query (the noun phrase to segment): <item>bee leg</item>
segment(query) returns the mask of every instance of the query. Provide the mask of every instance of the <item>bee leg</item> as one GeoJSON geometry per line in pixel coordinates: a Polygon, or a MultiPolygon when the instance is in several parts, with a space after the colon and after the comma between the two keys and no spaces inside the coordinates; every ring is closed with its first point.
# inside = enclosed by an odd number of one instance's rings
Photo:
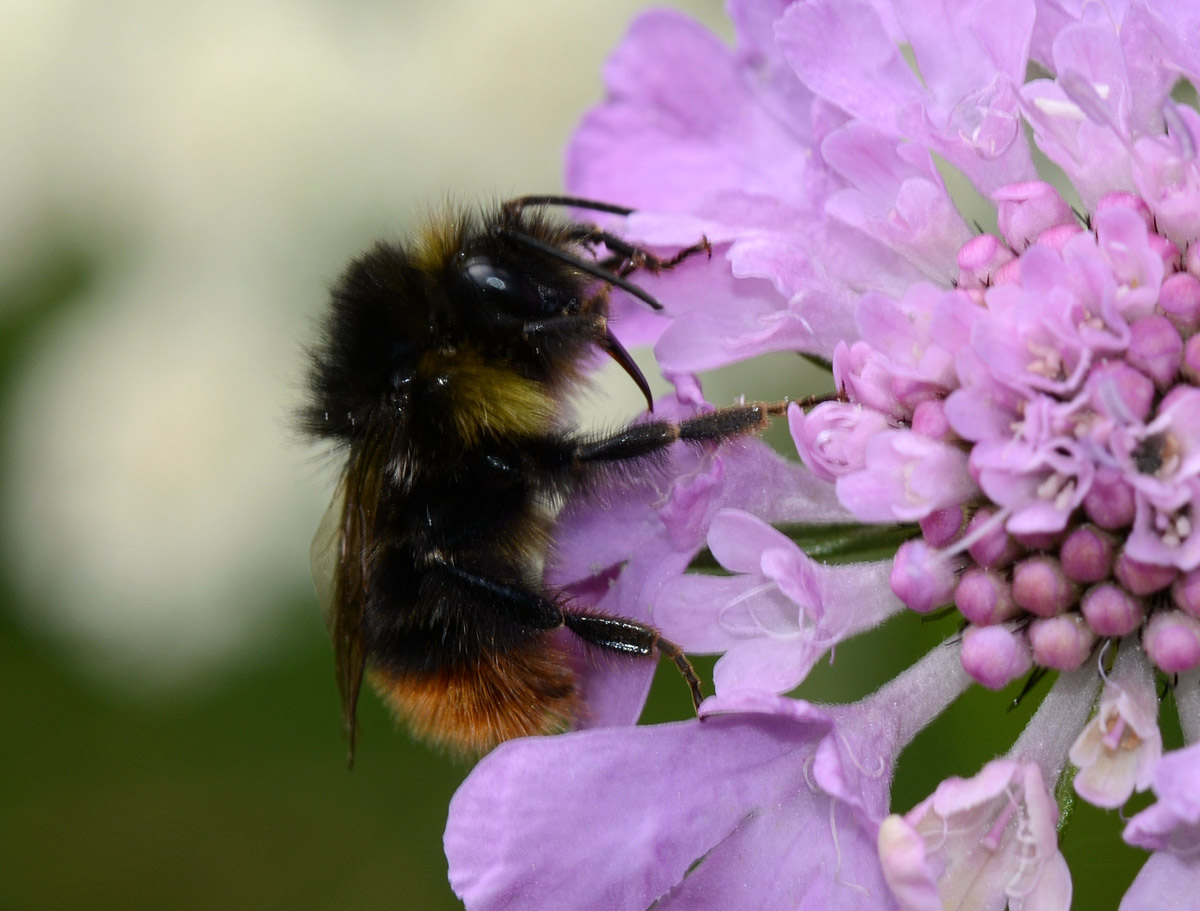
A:
{"type": "Polygon", "coordinates": [[[588,225],[580,225],[567,233],[570,240],[589,248],[601,243],[613,254],[600,261],[601,266],[625,277],[640,269],[644,269],[654,274],[672,269],[692,256],[702,252],[711,259],[712,247],[706,237],[668,258],[662,258],[610,232],[588,225]]]}
{"type": "Polygon", "coordinates": [[[653,627],[620,617],[562,611],[563,621],[568,628],[586,642],[604,649],[642,656],[652,656],[656,649],[674,662],[690,687],[694,707],[698,709],[703,699],[700,681],[693,667],[679,646],[664,637],[653,627]]]}
{"type": "Polygon", "coordinates": [[[511,620],[523,626],[537,630],[552,630],[564,625],[586,642],[608,650],[643,656],[652,656],[656,650],[667,656],[676,664],[690,688],[694,706],[698,708],[703,696],[697,674],[679,646],[663,637],[653,627],[624,618],[564,610],[557,603],[532,591],[486,578],[444,562],[439,562],[440,569],[481,593],[489,595],[489,603],[507,614],[511,620]]]}
{"type": "Polygon", "coordinates": [[[556,244],[549,243],[522,230],[501,225],[491,232],[494,237],[503,237],[578,269],[608,284],[621,289],[641,300],[653,309],[658,310],[663,309],[662,304],[647,292],[618,273],[604,268],[597,262],[578,256],[556,244]]]}
{"type": "Polygon", "coordinates": [[[766,429],[770,417],[786,414],[788,404],[787,400],[769,403],[759,402],[741,404],[715,410],[680,422],[679,426],[679,438],[685,441],[698,442],[709,440],[717,440],[754,433],[766,429]]]}
{"type": "Polygon", "coordinates": [[[650,421],[630,426],[607,437],[578,443],[574,451],[574,460],[577,465],[628,460],[652,455],[661,451],[678,440],[693,442],[716,441],[757,432],[766,427],[769,416],[785,413],[787,402],[771,403],[750,403],[728,407],[694,417],[675,424],[665,421],[650,421]]]}
{"type": "Polygon", "coordinates": [[[525,588],[486,578],[443,561],[437,561],[436,565],[444,572],[476,590],[477,594],[487,596],[487,602],[505,612],[511,620],[522,626],[538,630],[553,630],[564,624],[562,609],[553,601],[525,588]]]}

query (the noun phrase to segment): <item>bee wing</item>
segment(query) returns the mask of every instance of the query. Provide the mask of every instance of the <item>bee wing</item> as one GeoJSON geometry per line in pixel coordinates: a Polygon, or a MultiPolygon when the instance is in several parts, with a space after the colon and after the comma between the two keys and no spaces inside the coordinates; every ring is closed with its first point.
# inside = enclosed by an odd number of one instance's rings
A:
{"type": "Polygon", "coordinates": [[[335,673],[342,701],[344,730],[349,744],[349,760],[353,763],[356,729],[356,708],[366,664],[366,650],[362,623],[368,590],[370,557],[374,549],[374,527],[380,489],[382,465],[377,457],[379,447],[369,447],[353,456],[324,516],[319,524],[310,548],[310,559],[315,588],[335,653],[335,673]]]}
{"type": "Polygon", "coordinates": [[[342,478],[338,485],[332,499],[317,528],[310,546],[310,563],[316,595],[330,636],[334,639],[337,620],[337,590],[339,582],[344,538],[343,531],[343,521],[346,503],[346,479],[342,478]]]}

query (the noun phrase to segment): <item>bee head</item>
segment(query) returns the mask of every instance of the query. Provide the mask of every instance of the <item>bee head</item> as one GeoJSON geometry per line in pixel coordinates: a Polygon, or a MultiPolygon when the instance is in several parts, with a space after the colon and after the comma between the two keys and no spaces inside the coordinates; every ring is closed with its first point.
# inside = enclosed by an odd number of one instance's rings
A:
{"type": "MultiPolygon", "coordinates": [[[[449,332],[487,357],[498,359],[530,379],[550,385],[563,370],[573,371],[576,364],[606,332],[607,290],[585,273],[489,226],[465,244],[449,265],[452,272],[444,286],[449,294],[447,320],[449,332]]],[[[537,239],[557,250],[563,245],[560,238],[550,235],[537,239]]]]}
{"type": "Polygon", "coordinates": [[[457,288],[461,297],[451,309],[465,320],[464,331],[487,356],[498,359],[523,376],[553,388],[556,381],[576,377],[577,368],[593,345],[613,357],[629,374],[652,405],[649,387],[639,368],[608,328],[608,294],[611,286],[624,287],[656,309],[662,306],[639,288],[597,262],[580,243],[594,230],[584,225],[546,220],[542,210],[508,205],[462,242],[452,264],[455,275],[446,281],[446,286],[457,288]]]}
{"type": "Polygon", "coordinates": [[[375,415],[406,407],[413,397],[478,402],[497,389],[511,391],[518,402],[556,398],[578,377],[581,363],[594,345],[618,360],[650,401],[648,384],[632,359],[607,328],[608,286],[623,281],[599,268],[573,240],[579,226],[546,219],[539,210],[514,211],[504,208],[481,219],[465,215],[433,219],[409,245],[381,243],[351,263],[334,287],[322,343],[311,351],[310,402],[301,415],[303,427],[314,436],[349,442],[365,431],[375,415]]]}

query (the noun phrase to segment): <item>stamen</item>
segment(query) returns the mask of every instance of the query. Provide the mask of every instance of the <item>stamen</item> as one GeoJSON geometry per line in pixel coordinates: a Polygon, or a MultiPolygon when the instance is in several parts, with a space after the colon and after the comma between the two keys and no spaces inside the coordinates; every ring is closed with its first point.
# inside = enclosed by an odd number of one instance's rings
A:
{"type": "Polygon", "coordinates": [[[838,837],[836,818],[837,801],[831,799],[829,803],[830,829],[834,845],[836,858],[834,876],[835,881],[842,885],[866,895],[870,894],[868,890],[860,884],[847,881],[841,878],[842,854],[838,837]]]}
{"type": "Polygon", "coordinates": [[[1062,117],[1082,122],[1086,119],[1082,109],[1074,103],[1063,99],[1043,98],[1036,98],[1033,103],[1035,108],[1053,117],[1062,117]]]}
{"type": "Polygon", "coordinates": [[[844,733],[838,730],[838,735],[845,749],[845,752],[852,765],[861,772],[864,776],[875,779],[881,778],[887,771],[888,765],[883,756],[879,758],[879,767],[875,770],[871,770],[864,767],[858,760],[855,754],[851,743],[844,733]]]}
{"type": "Polygon", "coordinates": [[[938,552],[938,555],[946,558],[965,552],[975,543],[988,535],[998,527],[1002,527],[1011,513],[1011,508],[1005,507],[996,511],[990,518],[971,529],[952,545],[938,552]]]}
{"type": "Polygon", "coordinates": [[[1055,499],[1055,508],[1061,512],[1065,512],[1071,504],[1071,502],[1074,497],[1076,486],[1073,478],[1065,483],[1055,499]]]}
{"type": "Polygon", "coordinates": [[[1036,491],[1039,498],[1047,500],[1054,498],[1058,495],[1066,480],[1061,474],[1056,472],[1050,475],[1037,486],[1036,491]]]}
{"type": "Polygon", "coordinates": [[[1007,792],[1009,799],[990,830],[979,842],[990,851],[995,851],[999,846],[1003,838],[1003,834],[1013,816],[1019,810],[1019,805],[1010,788],[1007,792]]]}
{"type": "Polygon", "coordinates": [[[1060,380],[1064,378],[1063,364],[1061,354],[1057,349],[1039,343],[1029,342],[1028,347],[1030,353],[1036,357],[1026,365],[1026,371],[1053,380],[1060,380]]]}
{"type": "Polygon", "coordinates": [[[749,615],[756,622],[748,630],[742,626],[731,622],[727,618],[732,609],[748,600],[777,589],[777,583],[770,580],[743,592],[726,603],[720,610],[718,614],[718,623],[725,629],[732,633],[755,632],[771,632],[754,615],[752,610],[749,615]]]}
{"type": "Polygon", "coordinates": [[[1115,714],[1108,722],[1105,733],[1101,739],[1101,741],[1107,750],[1114,752],[1118,750],[1121,745],[1122,738],[1126,730],[1127,724],[1119,714],[1115,714]]]}

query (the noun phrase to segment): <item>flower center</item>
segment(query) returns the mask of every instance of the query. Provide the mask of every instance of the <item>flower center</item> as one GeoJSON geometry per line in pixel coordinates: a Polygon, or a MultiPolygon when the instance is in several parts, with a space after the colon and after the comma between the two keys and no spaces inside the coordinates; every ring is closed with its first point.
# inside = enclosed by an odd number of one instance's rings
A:
{"type": "MultiPolygon", "coordinates": [[[[900,363],[864,328],[864,340],[843,363],[849,400],[866,405],[882,361],[891,382],[891,434],[911,434],[938,448],[940,460],[916,455],[896,475],[905,486],[904,506],[920,514],[924,549],[892,577],[897,595],[917,611],[931,608],[929,578],[951,565],[953,580],[942,588],[973,628],[1001,626],[1011,638],[1012,664],[997,671],[994,653],[969,670],[989,686],[1000,686],[1035,664],[1059,670],[1076,669],[1105,639],[1142,631],[1147,654],[1164,671],[1176,672],[1200,665],[1200,535],[1191,508],[1200,490],[1200,357],[1200,256],[1157,233],[1145,202],[1124,192],[1101,199],[1090,230],[1060,221],[1066,205],[1046,207],[1059,213],[1027,248],[976,238],[961,250],[958,287],[909,323],[929,326],[912,344],[911,363],[900,363]],[[955,450],[964,457],[970,494],[956,481],[933,477],[955,450]],[[951,365],[922,375],[927,363],[951,365]]],[[[886,468],[869,445],[860,467],[879,476],[886,468]]],[[[909,314],[920,305],[914,294],[896,305],[909,314]]]]}

